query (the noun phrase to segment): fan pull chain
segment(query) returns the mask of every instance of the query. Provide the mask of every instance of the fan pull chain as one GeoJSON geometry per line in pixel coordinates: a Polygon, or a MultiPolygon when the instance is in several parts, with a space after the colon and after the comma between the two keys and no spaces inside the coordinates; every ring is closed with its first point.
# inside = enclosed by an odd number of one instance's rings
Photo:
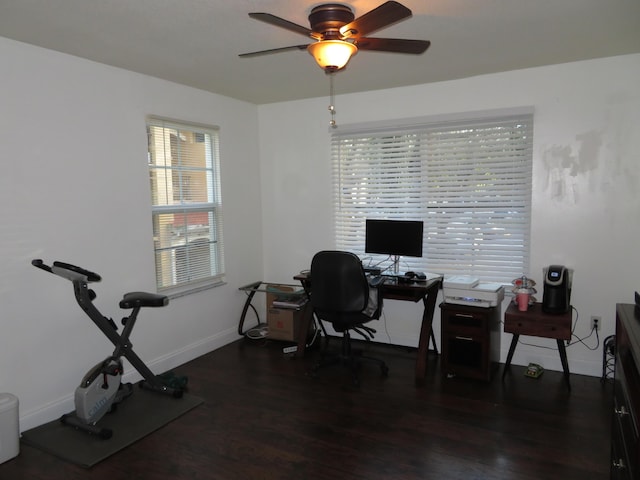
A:
{"type": "Polygon", "coordinates": [[[330,111],[331,117],[329,124],[331,128],[338,128],[335,120],[335,114],[336,114],[334,105],[335,101],[334,88],[334,80],[335,72],[328,72],[330,79],[330,104],[328,110],[330,111]]]}

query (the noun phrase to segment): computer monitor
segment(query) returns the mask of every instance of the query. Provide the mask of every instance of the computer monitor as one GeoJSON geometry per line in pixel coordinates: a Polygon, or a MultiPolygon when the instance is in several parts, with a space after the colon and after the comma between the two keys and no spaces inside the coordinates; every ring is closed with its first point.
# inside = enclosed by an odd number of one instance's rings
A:
{"type": "Polygon", "coordinates": [[[399,257],[404,256],[421,257],[423,248],[423,221],[407,220],[396,220],[366,219],[365,242],[365,253],[386,254],[394,257],[394,273],[398,273],[399,269],[399,257]]]}

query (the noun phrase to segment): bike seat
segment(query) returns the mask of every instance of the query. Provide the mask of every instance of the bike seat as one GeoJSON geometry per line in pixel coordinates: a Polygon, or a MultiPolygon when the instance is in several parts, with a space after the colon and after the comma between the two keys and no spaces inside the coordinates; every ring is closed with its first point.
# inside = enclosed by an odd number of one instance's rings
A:
{"type": "Polygon", "coordinates": [[[119,304],[120,308],[127,309],[138,307],[158,307],[165,306],[169,303],[169,299],[167,296],[163,295],[145,292],[131,292],[125,294],[119,304]]]}

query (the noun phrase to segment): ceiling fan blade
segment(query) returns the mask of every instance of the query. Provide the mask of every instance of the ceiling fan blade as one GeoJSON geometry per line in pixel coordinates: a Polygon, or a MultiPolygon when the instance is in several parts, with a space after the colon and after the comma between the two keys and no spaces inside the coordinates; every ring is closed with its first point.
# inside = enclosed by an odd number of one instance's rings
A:
{"type": "Polygon", "coordinates": [[[253,52],[241,54],[238,56],[244,58],[253,57],[277,53],[285,51],[296,50],[306,50],[308,45],[307,44],[303,45],[300,45],[284,47],[272,49],[253,52]]]}
{"type": "Polygon", "coordinates": [[[414,54],[420,54],[427,50],[430,45],[431,41],[421,40],[399,39],[360,37],[355,43],[358,49],[365,50],[384,51],[388,52],[414,54]]]}
{"type": "Polygon", "coordinates": [[[247,14],[252,18],[276,26],[286,29],[290,31],[304,35],[313,38],[317,38],[317,34],[308,28],[294,23],[271,14],[267,13],[251,13],[247,14]]]}
{"type": "Polygon", "coordinates": [[[411,10],[396,1],[388,1],[383,4],[340,28],[340,33],[346,38],[354,37],[358,38],[388,26],[394,23],[409,17],[412,15],[411,10]]]}

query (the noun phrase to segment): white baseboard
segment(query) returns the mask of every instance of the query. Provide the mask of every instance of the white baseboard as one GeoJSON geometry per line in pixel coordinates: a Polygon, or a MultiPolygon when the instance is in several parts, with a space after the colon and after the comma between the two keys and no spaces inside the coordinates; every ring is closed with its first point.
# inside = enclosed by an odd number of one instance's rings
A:
{"type": "MultiPolygon", "coordinates": [[[[151,361],[144,361],[154,373],[160,373],[170,370],[239,339],[237,329],[233,328],[194,343],[151,361]]],[[[58,418],[74,409],[74,392],[70,392],[68,395],[26,412],[20,412],[20,432],[25,431],[51,421],[58,418]]],[[[141,375],[134,369],[129,366],[122,378],[122,382],[130,382],[134,383],[142,379],[141,375]]]]}

